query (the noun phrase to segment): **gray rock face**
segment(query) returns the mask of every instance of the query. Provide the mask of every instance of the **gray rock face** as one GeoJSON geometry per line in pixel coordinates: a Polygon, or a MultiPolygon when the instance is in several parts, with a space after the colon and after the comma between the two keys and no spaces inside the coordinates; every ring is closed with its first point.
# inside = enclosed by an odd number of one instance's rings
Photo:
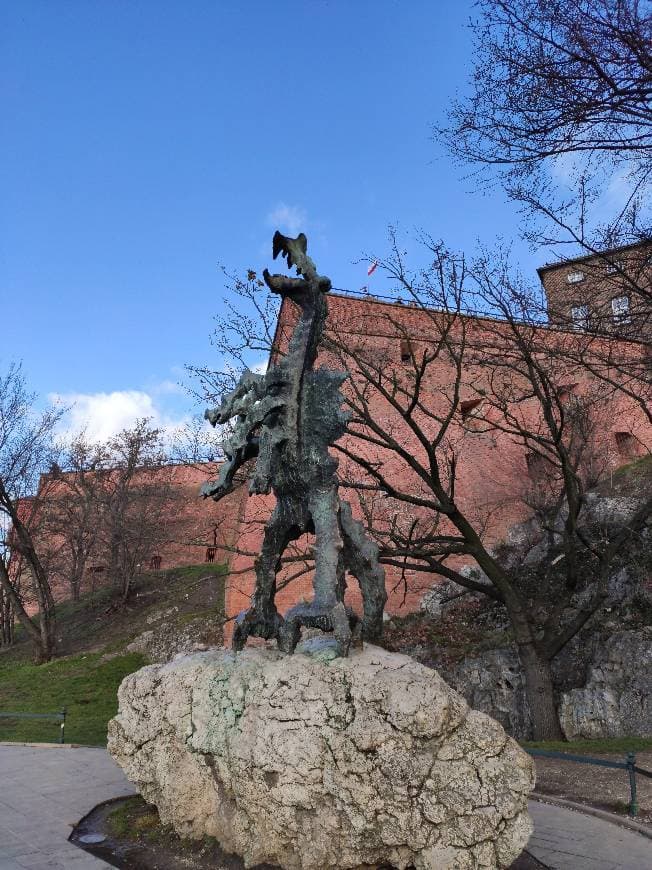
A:
{"type": "Polygon", "coordinates": [[[150,662],[169,662],[178,654],[188,654],[201,650],[205,650],[219,643],[222,635],[222,618],[219,614],[198,616],[189,622],[177,621],[178,608],[174,607],[164,611],[159,611],[147,617],[147,623],[150,627],[141,633],[126,646],[126,651],[143,653],[150,662]]]}
{"type": "Polygon", "coordinates": [[[446,671],[445,676],[449,683],[466,699],[470,706],[495,718],[506,730],[509,734],[518,739],[528,739],[531,735],[531,720],[518,655],[515,649],[505,648],[485,651],[481,656],[466,659],[446,671]]]}
{"type": "Polygon", "coordinates": [[[461,587],[449,581],[444,580],[437,583],[422,596],[420,603],[420,610],[432,617],[440,617],[444,607],[448,602],[451,597],[460,591],[461,587]]]}
{"type": "Polygon", "coordinates": [[[560,708],[560,721],[565,735],[568,739],[636,736],[652,736],[652,628],[648,627],[638,631],[622,631],[609,638],[592,665],[585,687],[567,692],[562,696],[560,708]]]}
{"type": "Polygon", "coordinates": [[[109,750],[144,797],[158,807],[162,819],[186,837],[216,836],[225,849],[243,856],[247,867],[263,862],[304,870],[359,867],[387,862],[398,868],[441,870],[508,867],[525,845],[532,829],[525,805],[534,780],[531,760],[494,720],[472,709],[433,671],[404,656],[366,645],[364,650],[328,662],[304,655],[284,656],[275,649],[248,649],[236,655],[219,649],[143,668],[123,681],[119,692],[120,710],[109,726],[109,750]]]}

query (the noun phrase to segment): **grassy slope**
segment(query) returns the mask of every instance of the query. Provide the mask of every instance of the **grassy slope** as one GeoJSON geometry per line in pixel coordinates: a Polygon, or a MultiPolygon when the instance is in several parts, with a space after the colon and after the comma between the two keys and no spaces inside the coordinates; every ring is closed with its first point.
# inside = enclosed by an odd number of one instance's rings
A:
{"type": "MultiPolygon", "coordinates": [[[[0,710],[15,712],[53,712],[65,707],[67,711],[65,734],[66,742],[90,745],[103,745],[106,741],[107,722],[117,711],[117,688],[124,677],[146,663],[142,655],[133,653],[110,658],[104,662],[99,653],[69,657],[38,666],[25,662],[8,661],[0,663],[0,710]]],[[[7,740],[56,742],[59,735],[59,722],[43,720],[10,720],[0,720],[0,739],[7,740]]]]}
{"type": "MultiPolygon", "coordinates": [[[[113,592],[108,588],[85,596],[78,602],[66,602],[58,607],[58,629],[61,658],[37,667],[32,663],[30,645],[19,636],[14,647],[0,651],[0,712],[55,712],[67,707],[66,742],[99,745],[105,744],[107,723],[117,710],[116,691],[123,677],[147,663],[141,654],[124,652],[124,647],[138,634],[151,627],[147,622],[147,616],[174,607],[179,609],[165,621],[181,625],[205,615],[222,615],[224,606],[224,567],[217,565],[199,565],[141,576],[137,582],[132,600],[126,608],[114,609],[113,592]]],[[[56,721],[0,719],[0,740],[55,742],[59,736],[59,725],[56,721]]]]}

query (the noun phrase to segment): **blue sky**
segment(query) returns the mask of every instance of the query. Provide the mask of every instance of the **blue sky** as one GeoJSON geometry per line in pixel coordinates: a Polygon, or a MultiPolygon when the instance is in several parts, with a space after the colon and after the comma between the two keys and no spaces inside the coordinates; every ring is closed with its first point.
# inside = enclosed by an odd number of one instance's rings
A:
{"type": "MultiPolygon", "coordinates": [[[[431,126],[442,119],[451,96],[464,89],[471,68],[470,3],[426,0],[286,0],[212,0],[3,0],[0,54],[3,108],[0,135],[0,283],[5,327],[0,363],[22,358],[31,386],[44,397],[55,393],[76,401],[75,423],[89,417],[100,432],[144,412],[165,423],[199,410],[178,386],[185,363],[221,365],[208,339],[224,293],[219,263],[234,269],[269,266],[272,230],[306,231],[317,266],[339,287],[357,289],[367,282],[362,253],[385,253],[388,223],[409,231],[421,227],[458,250],[518,234],[518,216],[499,191],[478,192],[431,139],[431,126]]],[[[514,250],[526,275],[542,260],[518,242],[514,250]]],[[[371,291],[386,292],[387,282],[378,270],[369,282],[371,291]]]]}

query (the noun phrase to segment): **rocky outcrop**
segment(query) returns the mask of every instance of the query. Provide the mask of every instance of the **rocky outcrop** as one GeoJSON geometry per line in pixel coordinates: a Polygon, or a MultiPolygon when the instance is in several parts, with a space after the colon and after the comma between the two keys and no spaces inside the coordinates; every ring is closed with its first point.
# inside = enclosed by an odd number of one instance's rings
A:
{"type": "Polygon", "coordinates": [[[586,685],[563,694],[560,706],[560,721],[565,735],[568,739],[637,736],[652,736],[652,626],[638,631],[625,631],[615,634],[607,640],[592,664],[586,685]]]}
{"type": "Polygon", "coordinates": [[[151,662],[168,662],[181,653],[185,655],[201,650],[205,650],[221,643],[223,617],[206,613],[196,615],[190,614],[179,614],[179,607],[173,607],[166,610],[157,611],[147,617],[146,622],[150,627],[134,638],[126,647],[126,652],[137,652],[142,654],[151,662]]]}
{"type": "Polygon", "coordinates": [[[304,870],[358,867],[386,862],[396,867],[434,870],[508,867],[525,845],[532,829],[525,805],[534,780],[531,760],[496,722],[470,707],[433,671],[402,655],[369,646],[331,662],[299,653],[289,657],[269,648],[247,649],[238,654],[217,650],[179,658],[169,664],[148,666],[124,679],[119,692],[120,711],[109,727],[109,750],[147,800],[157,805],[162,819],[185,837],[215,836],[225,849],[243,856],[248,867],[263,862],[304,870]]]}
{"type": "Polygon", "coordinates": [[[511,647],[486,651],[477,657],[465,659],[447,668],[443,674],[452,687],[462,695],[472,708],[479,710],[496,719],[510,735],[518,739],[528,739],[531,735],[531,720],[517,651],[511,647]]]}

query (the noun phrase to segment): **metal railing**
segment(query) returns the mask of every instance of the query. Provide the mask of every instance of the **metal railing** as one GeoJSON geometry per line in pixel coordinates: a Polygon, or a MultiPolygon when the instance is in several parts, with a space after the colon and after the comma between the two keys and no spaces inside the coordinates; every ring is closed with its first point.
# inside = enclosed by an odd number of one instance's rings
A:
{"type": "Polygon", "coordinates": [[[630,800],[628,808],[629,817],[634,817],[638,816],[639,806],[637,800],[636,774],[652,779],[652,772],[636,766],[635,752],[628,752],[624,762],[617,762],[609,760],[548,750],[526,749],[525,751],[532,756],[549,757],[577,763],[581,763],[618,769],[623,769],[628,771],[630,791],[630,800]]]}
{"type": "Polygon", "coordinates": [[[66,708],[64,707],[61,711],[49,713],[10,712],[0,712],[0,719],[31,719],[52,720],[60,722],[59,743],[64,745],[65,739],[65,732],[66,708]]]}

